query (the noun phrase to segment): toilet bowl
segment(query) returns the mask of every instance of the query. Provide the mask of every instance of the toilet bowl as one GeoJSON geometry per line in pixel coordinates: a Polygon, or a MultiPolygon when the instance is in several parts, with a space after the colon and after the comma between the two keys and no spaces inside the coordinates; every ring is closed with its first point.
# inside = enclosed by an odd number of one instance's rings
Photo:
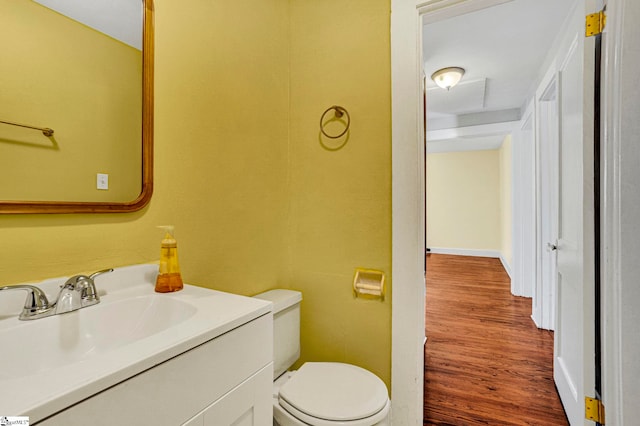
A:
{"type": "Polygon", "coordinates": [[[307,362],[295,371],[287,371],[299,357],[300,352],[299,339],[299,328],[301,293],[296,291],[278,289],[259,294],[254,297],[273,302],[274,332],[274,370],[273,409],[274,425],[287,426],[311,425],[316,426],[389,426],[390,402],[386,385],[379,377],[365,369],[354,365],[335,362],[307,362]]]}

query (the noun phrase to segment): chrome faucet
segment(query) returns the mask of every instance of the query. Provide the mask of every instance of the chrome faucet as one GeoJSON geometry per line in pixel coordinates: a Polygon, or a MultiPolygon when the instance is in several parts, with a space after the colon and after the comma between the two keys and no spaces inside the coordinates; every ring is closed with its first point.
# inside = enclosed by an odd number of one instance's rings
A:
{"type": "Polygon", "coordinates": [[[14,286],[8,286],[0,288],[0,291],[7,290],[25,290],[28,292],[24,307],[19,317],[20,320],[26,320],[42,318],[54,314],[54,306],[50,304],[44,292],[37,287],[29,285],[16,285],[14,286]]]}
{"type": "Polygon", "coordinates": [[[95,285],[94,278],[99,275],[113,271],[113,269],[106,269],[94,273],[88,276],[84,275],[77,275],[70,278],[62,285],[55,306],[55,314],[60,314],[72,311],[96,304],[100,302],[95,285]]]}
{"type": "Polygon", "coordinates": [[[20,320],[29,320],[36,319],[58,314],[69,312],[99,303],[100,301],[95,285],[94,278],[101,274],[114,271],[112,269],[104,269],[88,276],[82,275],[77,275],[70,278],[62,285],[56,301],[51,304],[42,290],[37,287],[29,285],[20,285],[1,287],[0,291],[7,290],[25,290],[28,292],[24,307],[19,317],[20,320]]]}

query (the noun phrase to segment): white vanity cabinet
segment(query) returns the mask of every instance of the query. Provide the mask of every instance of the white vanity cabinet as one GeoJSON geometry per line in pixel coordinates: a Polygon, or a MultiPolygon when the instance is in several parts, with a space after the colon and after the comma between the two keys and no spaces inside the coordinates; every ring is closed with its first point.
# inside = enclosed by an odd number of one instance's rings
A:
{"type": "Polygon", "coordinates": [[[230,425],[239,426],[272,425],[272,403],[271,398],[263,398],[262,393],[266,386],[271,390],[273,373],[272,366],[268,366],[258,372],[218,400],[187,422],[184,426],[209,426],[230,425]]]}
{"type": "Polygon", "coordinates": [[[272,426],[272,403],[271,399],[273,370],[272,361],[272,313],[266,313],[179,355],[165,361],[37,423],[42,426],[105,425],[169,425],[208,426],[241,425],[272,426]]]}

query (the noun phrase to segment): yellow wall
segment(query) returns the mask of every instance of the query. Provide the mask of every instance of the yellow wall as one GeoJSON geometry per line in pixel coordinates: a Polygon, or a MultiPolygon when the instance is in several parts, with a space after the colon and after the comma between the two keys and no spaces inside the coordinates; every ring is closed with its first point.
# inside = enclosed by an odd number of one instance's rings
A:
{"type": "Polygon", "coordinates": [[[68,215],[0,215],[0,283],[14,283],[95,270],[105,267],[157,261],[162,233],[155,225],[175,224],[184,281],[227,291],[251,294],[276,286],[283,276],[285,255],[285,232],[287,204],[288,72],[288,7],[282,0],[224,1],[190,0],[188,6],[183,2],[156,0],[155,185],[151,204],[140,212],[128,214],[68,215]]]}
{"type": "Polygon", "coordinates": [[[140,194],[141,154],[140,144],[141,124],[141,83],[142,69],[141,52],[120,42],[29,0],[0,1],[0,39],[4,41],[2,49],[3,65],[0,74],[0,119],[36,126],[54,128],[53,138],[46,138],[41,132],[2,124],[0,130],[0,199],[11,200],[123,201],[131,201],[140,194]],[[96,173],[109,173],[110,187],[107,191],[96,190],[96,173]]]}
{"type": "Polygon", "coordinates": [[[348,361],[370,369],[390,384],[391,354],[391,293],[388,287],[386,302],[354,299],[350,288],[355,266],[383,269],[391,277],[391,208],[389,0],[368,0],[307,2],[301,0],[187,1],[156,0],[156,43],[155,190],[150,205],[138,213],[102,215],[16,215],[0,217],[0,283],[15,283],[158,259],[161,232],[154,227],[161,224],[175,224],[184,281],[246,295],[277,287],[297,288],[303,292],[302,359],[348,361]],[[352,124],[348,142],[340,151],[328,151],[319,144],[318,121],[323,110],[334,103],[343,105],[351,112],[352,124]]]}
{"type": "Polygon", "coordinates": [[[427,154],[427,247],[485,250],[500,251],[502,246],[500,183],[500,154],[498,150],[439,153],[427,154]]]}
{"type": "Polygon", "coordinates": [[[512,162],[511,158],[512,152],[512,140],[511,135],[507,135],[504,140],[499,152],[500,172],[500,214],[501,236],[501,253],[508,265],[512,265],[512,195],[511,191],[512,187],[512,162]]]}
{"type": "MultiPolygon", "coordinates": [[[[386,301],[354,299],[351,288],[355,267],[382,269],[391,280],[391,181],[389,0],[316,1],[292,0],[291,5],[291,207],[289,263],[291,274],[290,287],[303,291],[302,320],[302,360],[330,360],[354,363],[374,371],[390,385],[391,307],[389,286],[386,301]],[[351,115],[351,126],[346,145],[336,150],[344,140],[332,141],[319,135],[319,119],[324,110],[334,104],[344,106],[351,115]]],[[[337,125],[327,129],[335,134],[343,130],[337,125]]]]}
{"type": "Polygon", "coordinates": [[[438,153],[427,154],[427,246],[434,248],[486,250],[499,252],[509,266],[512,262],[512,228],[511,188],[512,182],[511,159],[511,135],[507,135],[499,149],[482,151],[438,153]]]}

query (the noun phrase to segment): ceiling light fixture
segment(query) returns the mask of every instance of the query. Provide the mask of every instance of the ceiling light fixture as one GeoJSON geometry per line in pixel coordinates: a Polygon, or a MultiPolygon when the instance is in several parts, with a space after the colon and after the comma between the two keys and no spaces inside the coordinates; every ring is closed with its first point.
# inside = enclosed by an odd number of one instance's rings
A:
{"type": "Polygon", "coordinates": [[[458,67],[448,67],[435,71],[431,76],[432,80],[440,87],[444,89],[448,90],[458,84],[465,72],[464,68],[458,67]]]}

